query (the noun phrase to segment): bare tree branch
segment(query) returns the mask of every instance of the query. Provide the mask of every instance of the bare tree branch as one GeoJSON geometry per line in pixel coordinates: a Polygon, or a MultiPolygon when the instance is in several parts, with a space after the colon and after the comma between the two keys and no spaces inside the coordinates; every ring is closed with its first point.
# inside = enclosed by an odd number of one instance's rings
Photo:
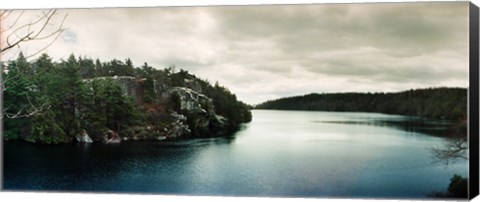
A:
{"type": "MultiPolygon", "coordinates": [[[[14,22],[5,29],[1,30],[0,33],[3,33],[8,31],[15,27],[15,26],[21,18],[23,16],[24,12],[23,10],[17,17],[14,22]]],[[[13,12],[9,11],[5,11],[3,12],[8,12],[4,17],[2,12],[2,15],[0,15],[0,18],[4,18],[4,19],[8,18],[8,16],[13,12]]]]}
{"type": "MultiPolygon", "coordinates": [[[[44,12],[37,18],[27,23],[17,26],[17,25],[20,20],[24,15],[24,10],[19,14],[7,28],[1,31],[2,35],[6,35],[6,40],[1,45],[0,52],[4,53],[13,49],[14,48],[20,49],[22,44],[26,43],[30,41],[37,41],[42,40],[53,39],[47,43],[39,50],[32,54],[26,55],[26,59],[27,58],[31,57],[43,51],[57,40],[61,34],[66,30],[63,26],[67,16],[67,14],[64,16],[58,26],[52,31],[48,32],[46,28],[50,25],[53,19],[57,14],[57,10],[48,10],[50,11],[44,12]]],[[[8,16],[15,11],[8,10],[10,11],[3,11],[0,20],[6,21],[5,20],[8,16]]]]}
{"type": "Polygon", "coordinates": [[[33,107],[34,110],[27,110],[27,107],[23,107],[16,113],[12,113],[4,112],[0,118],[4,119],[2,118],[5,116],[10,119],[24,118],[29,117],[42,112],[49,109],[50,107],[50,105],[48,105],[45,103],[38,107],[39,108],[33,107]]]}
{"type": "Polygon", "coordinates": [[[434,155],[436,159],[447,164],[451,163],[449,162],[454,162],[458,160],[468,160],[467,153],[468,147],[468,143],[466,139],[467,138],[449,138],[446,143],[441,147],[430,148],[434,155]]]}
{"type": "MultiPolygon", "coordinates": [[[[56,21],[57,11],[53,9],[44,12],[31,19],[26,19],[25,11],[5,10],[0,10],[0,57],[4,55],[8,52],[17,54],[27,47],[23,45],[33,41],[46,41],[39,49],[32,53],[24,56],[26,58],[32,57],[42,52],[53,44],[67,28],[64,28],[64,23],[68,15],[66,14],[62,17],[60,22],[56,21]],[[5,22],[11,23],[5,26],[5,22]],[[9,18],[13,18],[8,21],[6,20],[9,18]]],[[[29,103],[19,108],[17,106],[17,111],[13,110],[9,107],[2,109],[2,114],[0,117],[0,121],[5,117],[12,119],[18,118],[29,117],[49,109],[50,107],[47,102],[34,104],[27,92],[26,98],[29,103]]],[[[8,73],[4,75],[3,73],[5,72],[3,62],[0,69],[0,89],[0,94],[2,98],[5,90],[9,88],[9,86],[14,86],[19,79],[26,76],[26,72],[22,72],[13,78],[8,73]]]]}
{"type": "MultiPolygon", "coordinates": [[[[42,52],[47,48],[53,44],[60,36],[65,30],[66,29],[62,28],[55,31],[48,35],[34,39],[35,40],[41,40],[49,38],[53,36],[54,36],[53,40],[52,40],[42,48],[34,53],[27,56],[25,57],[28,58],[32,57],[42,52]]],[[[68,15],[65,15],[60,25],[60,27],[63,27],[63,24],[65,20],[68,15]]]]}

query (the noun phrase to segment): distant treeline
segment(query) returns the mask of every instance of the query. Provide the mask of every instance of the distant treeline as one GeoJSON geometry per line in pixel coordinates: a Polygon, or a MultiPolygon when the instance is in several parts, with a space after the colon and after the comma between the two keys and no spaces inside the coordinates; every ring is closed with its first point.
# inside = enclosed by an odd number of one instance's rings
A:
{"type": "Polygon", "coordinates": [[[319,94],[315,93],[306,95],[270,100],[260,104],[254,108],[259,109],[300,110],[315,111],[341,111],[364,112],[374,112],[392,114],[419,116],[432,118],[453,119],[465,119],[467,115],[467,88],[450,88],[442,87],[440,88],[417,89],[394,93],[329,93],[319,94]]]}

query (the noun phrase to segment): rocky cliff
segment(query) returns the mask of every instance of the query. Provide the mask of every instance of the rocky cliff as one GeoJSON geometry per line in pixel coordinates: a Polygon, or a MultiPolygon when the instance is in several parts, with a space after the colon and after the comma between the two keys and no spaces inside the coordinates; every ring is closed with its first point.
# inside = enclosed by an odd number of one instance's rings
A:
{"type": "Polygon", "coordinates": [[[191,133],[190,135],[196,137],[201,137],[210,136],[228,127],[226,118],[216,114],[211,99],[191,89],[183,87],[173,87],[162,93],[160,103],[171,107],[171,112],[169,113],[179,114],[185,117],[184,123],[186,123],[191,133]]]}
{"type": "Polygon", "coordinates": [[[204,137],[213,136],[231,127],[228,119],[220,115],[216,114],[212,99],[201,93],[202,89],[198,82],[191,80],[186,80],[186,87],[171,87],[165,84],[161,81],[155,80],[153,83],[155,101],[152,105],[143,103],[145,83],[145,79],[140,79],[133,77],[123,76],[113,77],[100,77],[94,79],[111,79],[120,86],[124,95],[134,98],[136,105],[140,108],[147,110],[147,117],[155,117],[154,121],[127,131],[120,131],[119,134],[124,140],[147,139],[167,139],[189,137],[204,137]]]}
{"type": "Polygon", "coordinates": [[[145,78],[137,78],[130,76],[115,76],[111,77],[99,77],[87,79],[82,80],[85,82],[89,82],[94,80],[98,80],[111,79],[119,86],[120,86],[124,95],[124,96],[128,96],[134,98],[135,102],[136,105],[140,105],[143,104],[143,98],[144,90],[143,92],[144,86],[145,78]]]}

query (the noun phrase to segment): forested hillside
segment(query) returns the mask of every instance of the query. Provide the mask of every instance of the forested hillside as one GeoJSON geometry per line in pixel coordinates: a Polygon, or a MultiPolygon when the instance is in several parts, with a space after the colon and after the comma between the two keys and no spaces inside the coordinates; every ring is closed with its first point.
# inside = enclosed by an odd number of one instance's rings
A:
{"type": "Polygon", "coordinates": [[[373,112],[392,114],[420,116],[432,118],[453,119],[465,119],[467,115],[467,89],[463,88],[429,88],[427,89],[414,89],[406,91],[394,93],[332,93],[316,94],[316,93],[300,96],[291,97],[268,101],[260,104],[255,107],[258,109],[271,109],[294,110],[329,111],[373,112]]]}
{"type": "Polygon", "coordinates": [[[186,137],[203,137],[217,135],[221,131],[236,127],[241,123],[251,121],[251,114],[247,105],[237,100],[236,96],[225,87],[218,84],[212,85],[208,81],[200,79],[184,70],[177,70],[174,66],[163,69],[156,69],[145,63],[139,67],[135,67],[130,59],[122,61],[116,59],[106,62],[85,57],[76,57],[72,54],[68,59],[55,62],[45,53],[31,63],[20,53],[17,59],[7,64],[6,72],[3,72],[5,89],[4,94],[4,139],[9,140],[26,140],[31,142],[52,143],[65,143],[75,141],[91,141],[83,136],[91,136],[92,141],[112,139],[118,142],[122,139],[162,139],[186,137]]]}

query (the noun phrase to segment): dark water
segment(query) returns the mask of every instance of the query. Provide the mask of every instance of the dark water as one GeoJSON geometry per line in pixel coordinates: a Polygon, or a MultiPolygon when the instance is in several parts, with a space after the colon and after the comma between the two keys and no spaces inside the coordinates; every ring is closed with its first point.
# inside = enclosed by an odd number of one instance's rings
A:
{"type": "Polygon", "coordinates": [[[124,142],[118,145],[91,144],[39,145],[20,142],[4,142],[4,189],[9,190],[29,190],[148,193],[194,195],[317,197],[371,197],[394,198],[423,198],[433,191],[446,191],[450,178],[456,173],[467,177],[468,161],[458,161],[447,166],[437,162],[429,148],[442,146],[447,140],[426,134],[423,132],[445,130],[449,123],[440,122],[422,121],[412,117],[366,113],[307,112],[295,111],[270,111],[254,110],[253,114],[254,120],[230,138],[197,139],[171,142],[124,142]]]}

